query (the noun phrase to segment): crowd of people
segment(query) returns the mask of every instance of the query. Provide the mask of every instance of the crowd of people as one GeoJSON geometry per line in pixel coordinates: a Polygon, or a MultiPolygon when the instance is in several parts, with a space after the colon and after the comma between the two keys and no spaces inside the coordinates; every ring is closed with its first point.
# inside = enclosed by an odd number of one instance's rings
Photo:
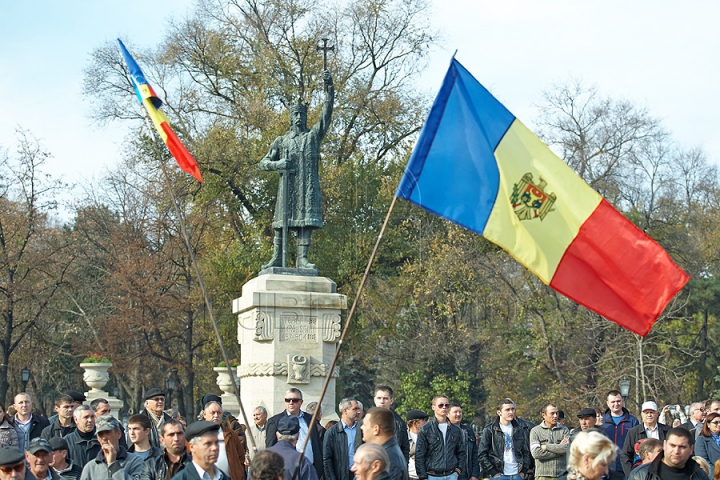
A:
{"type": "Polygon", "coordinates": [[[431,399],[431,413],[410,409],[403,420],[392,408],[395,394],[390,386],[378,386],[374,393],[374,406],[366,411],[356,398],[343,398],[337,407],[341,419],[323,424],[321,406],[312,401],[305,408],[301,390],[290,387],[284,397],[285,409],[269,418],[265,406],[254,407],[252,424],[246,427],[223,408],[220,396],[205,394],[197,421],[190,423],[165,410],[165,393],[154,387],[146,392],[143,411],[130,417],[125,428],[110,412],[109,402],[101,397],[85,405],[85,395],[71,391],[57,396],[54,403],[56,415],[46,418],[33,410],[31,397],[26,393],[17,394],[8,410],[0,403],[0,480],[357,480],[710,480],[720,480],[720,400],[693,403],[685,411],[677,405],[660,410],[654,401],[643,402],[639,420],[626,409],[619,391],[608,391],[606,410],[588,406],[577,413],[577,428],[568,429],[564,412],[551,402],[542,407],[540,424],[516,416],[516,404],[508,397],[497,402],[495,418],[478,435],[463,419],[462,407],[441,394],[431,399]]]}

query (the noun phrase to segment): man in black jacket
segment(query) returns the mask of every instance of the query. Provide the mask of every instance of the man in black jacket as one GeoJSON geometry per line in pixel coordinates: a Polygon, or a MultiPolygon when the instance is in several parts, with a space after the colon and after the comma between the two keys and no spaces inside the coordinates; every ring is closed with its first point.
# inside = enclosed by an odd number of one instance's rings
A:
{"type": "Polygon", "coordinates": [[[661,452],[653,462],[636,467],[629,476],[627,480],[665,480],[669,479],[686,480],[709,480],[708,474],[691,458],[693,454],[692,437],[688,430],[679,426],[669,430],[661,452]]]}
{"type": "MultiPolygon", "coordinates": [[[[648,438],[656,438],[662,442],[666,439],[667,433],[671,428],[658,422],[659,414],[656,403],[651,401],[647,401],[642,404],[642,416],[643,422],[628,431],[620,456],[623,470],[626,476],[630,474],[635,456],[635,451],[634,447],[638,440],[648,438]]],[[[691,437],[690,446],[694,445],[691,437]]]]}
{"type": "Polygon", "coordinates": [[[523,427],[515,417],[516,407],[513,401],[507,397],[498,402],[496,409],[497,417],[493,423],[485,427],[481,435],[478,457],[484,475],[493,478],[505,477],[512,478],[525,478],[530,467],[530,451],[523,427]]]}
{"type": "Polygon", "coordinates": [[[30,440],[41,436],[43,429],[49,425],[49,421],[44,417],[32,414],[32,401],[30,397],[27,393],[19,393],[14,398],[13,408],[17,411],[14,418],[15,428],[18,434],[19,447],[21,451],[27,450],[30,440]]]}
{"type": "MultiPolygon", "coordinates": [[[[407,434],[407,426],[405,421],[395,411],[391,409],[394,416],[395,426],[395,438],[408,464],[410,455],[410,446],[407,434]]],[[[386,385],[382,385],[375,388],[374,399],[375,408],[376,407],[389,409],[394,402],[394,393],[392,388],[386,385]]]]}
{"type": "Polygon", "coordinates": [[[357,401],[350,398],[343,398],[339,404],[338,409],[341,415],[340,421],[326,431],[323,446],[323,456],[325,480],[352,480],[350,470],[353,465],[349,463],[351,457],[362,443],[362,435],[358,426],[358,420],[362,412],[357,401]],[[349,451],[350,442],[353,446],[353,450],[349,451]]]}
{"type": "Polygon", "coordinates": [[[169,480],[191,463],[191,458],[186,451],[185,444],[185,437],[184,428],[180,422],[174,419],[165,422],[161,430],[160,440],[165,449],[162,455],[146,459],[143,466],[143,470],[140,476],[140,480],[169,480]]]}
{"type": "MultiPolygon", "coordinates": [[[[279,419],[285,416],[291,415],[298,418],[300,429],[297,445],[298,452],[300,451],[308,434],[310,424],[313,416],[301,410],[303,401],[302,392],[296,388],[289,388],[285,394],[285,410],[267,420],[266,443],[266,448],[269,448],[277,443],[276,435],[278,426],[279,419]]],[[[319,431],[314,427],[305,451],[305,455],[315,467],[318,478],[323,478],[324,472],[322,453],[323,452],[319,437],[319,431]]]]}
{"type": "Polygon", "coordinates": [[[75,408],[73,398],[66,394],[60,394],[55,398],[54,409],[57,414],[55,419],[46,427],[42,431],[41,436],[48,440],[54,437],[58,437],[63,438],[73,432],[76,428],[73,418],[73,412],[75,408]]]}
{"type": "Polygon", "coordinates": [[[468,423],[462,423],[463,414],[461,405],[457,403],[451,403],[448,417],[451,423],[459,427],[463,433],[463,440],[466,450],[467,464],[464,473],[458,477],[458,480],[478,480],[480,472],[478,457],[478,447],[475,433],[472,428],[468,423]]]}
{"type": "Polygon", "coordinates": [[[82,468],[97,456],[101,451],[101,446],[96,436],[95,421],[95,416],[93,411],[89,405],[81,405],[74,410],[73,415],[77,429],[65,437],[68,447],[69,456],[71,461],[82,468]]]}
{"type": "Polygon", "coordinates": [[[386,408],[374,407],[368,411],[364,418],[361,428],[364,443],[374,443],[383,447],[388,455],[390,460],[388,471],[392,480],[409,480],[408,471],[408,464],[397,443],[395,435],[395,421],[393,412],[386,408]]]}
{"type": "Polygon", "coordinates": [[[441,395],[433,397],[432,408],[435,416],[419,430],[416,448],[416,456],[415,460],[417,473],[420,480],[455,480],[456,476],[462,474],[467,463],[465,446],[462,441],[462,433],[460,429],[448,421],[447,415],[449,408],[448,396],[441,395]]]}

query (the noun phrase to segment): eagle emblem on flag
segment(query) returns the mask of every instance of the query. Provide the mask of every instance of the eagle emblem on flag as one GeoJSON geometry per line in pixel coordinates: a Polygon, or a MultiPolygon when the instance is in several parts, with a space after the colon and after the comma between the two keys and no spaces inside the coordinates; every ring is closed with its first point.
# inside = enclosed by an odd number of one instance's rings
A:
{"type": "Polygon", "coordinates": [[[520,220],[531,220],[538,217],[542,221],[551,210],[557,198],[553,192],[549,194],[544,190],[548,183],[540,177],[537,185],[533,181],[533,177],[532,173],[526,173],[521,180],[513,185],[513,192],[510,198],[510,201],[514,211],[520,220]]]}

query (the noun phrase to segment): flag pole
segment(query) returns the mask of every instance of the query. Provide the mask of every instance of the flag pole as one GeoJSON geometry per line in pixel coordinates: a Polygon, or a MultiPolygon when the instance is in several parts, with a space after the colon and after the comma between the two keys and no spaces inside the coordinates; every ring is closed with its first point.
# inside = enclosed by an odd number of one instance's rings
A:
{"type": "Polygon", "coordinates": [[[326,375],[324,384],[318,402],[318,406],[312,416],[311,423],[308,427],[308,432],[303,444],[291,480],[295,480],[299,472],[301,463],[303,457],[319,412],[324,397],[341,351],[344,341],[358,304],[379,248],[382,239],[398,197],[394,196],[379,233],[354,299],[338,343],[337,349],[326,375]]]}
{"type": "MultiPolygon", "coordinates": [[[[224,361],[233,384],[234,390],[245,424],[249,427],[250,425],[240,394],[235,375],[233,371],[216,321],[214,317],[211,300],[209,299],[190,239],[186,226],[183,214],[181,210],[176,196],[172,187],[172,183],[163,158],[162,151],[159,147],[154,130],[150,124],[149,116],[143,104],[143,117],[147,128],[153,141],[153,145],[160,160],[160,164],[161,170],[172,199],[174,208],[179,221],[180,229],[194,269],[203,297],[205,305],[215,332],[224,361]]],[[[257,453],[258,449],[254,439],[252,435],[246,435],[254,452],[257,453]]]]}

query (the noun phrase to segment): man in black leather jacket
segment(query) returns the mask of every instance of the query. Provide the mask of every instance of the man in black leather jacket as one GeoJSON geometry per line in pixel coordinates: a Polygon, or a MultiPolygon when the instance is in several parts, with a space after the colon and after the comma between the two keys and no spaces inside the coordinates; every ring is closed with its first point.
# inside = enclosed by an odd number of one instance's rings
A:
{"type": "Polygon", "coordinates": [[[169,480],[187,466],[191,464],[192,460],[190,456],[186,451],[184,427],[179,421],[172,419],[166,421],[161,428],[160,435],[160,440],[165,449],[162,455],[151,457],[145,460],[140,478],[140,480],[169,480]]]}
{"type": "Polygon", "coordinates": [[[442,395],[433,397],[432,408],[435,416],[419,430],[415,459],[417,473],[420,480],[455,480],[464,470],[467,463],[465,446],[462,441],[463,437],[461,429],[450,422],[447,417],[449,406],[448,398],[442,395]]]}
{"type": "Polygon", "coordinates": [[[530,467],[530,453],[524,430],[516,418],[515,413],[515,403],[510,398],[504,398],[497,404],[497,416],[494,422],[485,427],[481,435],[479,450],[479,460],[482,470],[487,477],[494,478],[505,476],[516,476],[524,479],[530,467]],[[511,465],[506,464],[505,449],[507,442],[507,435],[509,435],[512,448],[512,452],[515,463],[511,465]]]}

